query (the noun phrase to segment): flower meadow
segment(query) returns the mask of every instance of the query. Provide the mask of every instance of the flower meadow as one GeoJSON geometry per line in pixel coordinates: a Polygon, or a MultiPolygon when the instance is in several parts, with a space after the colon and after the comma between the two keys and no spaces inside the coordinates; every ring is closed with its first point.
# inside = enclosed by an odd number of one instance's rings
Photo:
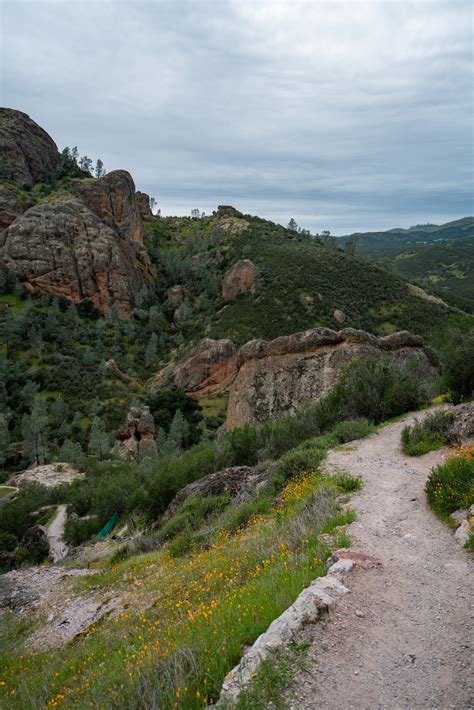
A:
{"type": "Polygon", "coordinates": [[[73,594],[119,595],[122,608],[90,627],[64,648],[25,652],[19,651],[8,634],[14,618],[6,618],[0,663],[0,706],[16,708],[39,707],[79,708],[93,707],[108,708],[199,708],[216,703],[224,677],[238,661],[245,647],[253,642],[314,578],[324,574],[331,550],[321,538],[322,533],[333,533],[334,546],[341,546],[347,539],[341,526],[352,521],[353,511],[341,512],[337,498],[345,488],[337,480],[311,469],[290,479],[267,513],[255,515],[231,533],[223,526],[207,546],[196,547],[182,558],[171,557],[166,546],[157,551],[136,556],[115,564],[101,562],[98,574],[66,581],[73,594]]]}

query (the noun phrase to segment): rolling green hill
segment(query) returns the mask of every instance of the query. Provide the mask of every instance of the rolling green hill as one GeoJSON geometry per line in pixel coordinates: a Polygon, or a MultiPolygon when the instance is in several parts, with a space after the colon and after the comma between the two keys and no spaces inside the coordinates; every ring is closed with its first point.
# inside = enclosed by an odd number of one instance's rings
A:
{"type": "Polygon", "coordinates": [[[344,246],[352,241],[357,254],[377,261],[404,279],[418,284],[465,310],[474,311],[474,281],[473,276],[474,254],[474,217],[468,217],[441,225],[418,225],[409,229],[393,229],[385,232],[359,233],[339,238],[338,243],[344,246]]]}

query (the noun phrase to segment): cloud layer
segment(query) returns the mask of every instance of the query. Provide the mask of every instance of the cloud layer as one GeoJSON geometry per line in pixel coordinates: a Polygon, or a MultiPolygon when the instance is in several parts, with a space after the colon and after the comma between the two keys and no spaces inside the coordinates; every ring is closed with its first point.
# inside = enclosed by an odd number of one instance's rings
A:
{"type": "Polygon", "coordinates": [[[222,202],[285,223],[292,217],[311,230],[328,228],[337,233],[404,226],[421,221],[445,221],[472,213],[473,167],[472,7],[463,0],[399,2],[236,0],[100,0],[81,1],[69,0],[3,0],[1,7],[1,104],[26,111],[51,134],[60,147],[77,144],[81,153],[102,158],[107,169],[128,168],[139,188],[155,196],[164,214],[187,214],[194,206],[209,212],[222,202]]]}

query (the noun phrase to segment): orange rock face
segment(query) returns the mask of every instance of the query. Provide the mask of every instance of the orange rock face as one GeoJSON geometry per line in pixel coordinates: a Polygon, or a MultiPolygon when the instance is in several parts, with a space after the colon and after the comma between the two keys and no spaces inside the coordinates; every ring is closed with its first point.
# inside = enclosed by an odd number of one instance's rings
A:
{"type": "Polygon", "coordinates": [[[139,206],[136,195],[134,182],[130,174],[123,170],[115,170],[98,179],[89,179],[77,181],[75,185],[75,190],[80,198],[99,218],[102,222],[116,229],[122,237],[143,244],[143,224],[139,206]]]}
{"type": "Polygon", "coordinates": [[[255,280],[256,268],[252,261],[246,259],[237,262],[225,273],[222,290],[223,298],[227,301],[233,301],[239,295],[251,291],[255,289],[255,280]]]}
{"type": "Polygon", "coordinates": [[[148,385],[152,389],[157,389],[165,386],[170,382],[176,387],[185,391],[188,396],[199,398],[226,390],[232,382],[236,374],[237,369],[236,348],[230,340],[217,340],[205,339],[197,347],[192,350],[170,371],[162,371],[152,378],[148,385]]]}

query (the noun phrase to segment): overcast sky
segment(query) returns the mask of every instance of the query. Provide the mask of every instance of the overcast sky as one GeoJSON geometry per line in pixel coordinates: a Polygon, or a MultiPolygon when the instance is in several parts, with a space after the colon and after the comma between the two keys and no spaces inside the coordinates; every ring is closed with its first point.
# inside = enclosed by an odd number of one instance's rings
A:
{"type": "Polygon", "coordinates": [[[438,223],[473,213],[473,102],[472,3],[464,0],[341,2],[254,0],[172,0],[88,0],[1,0],[1,104],[25,111],[50,133],[60,147],[77,145],[81,153],[104,160],[106,169],[128,168],[139,188],[156,197],[163,214],[188,214],[195,206],[209,213],[221,203],[286,224],[291,217],[310,230],[328,229],[338,234],[369,229],[382,229],[430,221],[438,223]]]}

